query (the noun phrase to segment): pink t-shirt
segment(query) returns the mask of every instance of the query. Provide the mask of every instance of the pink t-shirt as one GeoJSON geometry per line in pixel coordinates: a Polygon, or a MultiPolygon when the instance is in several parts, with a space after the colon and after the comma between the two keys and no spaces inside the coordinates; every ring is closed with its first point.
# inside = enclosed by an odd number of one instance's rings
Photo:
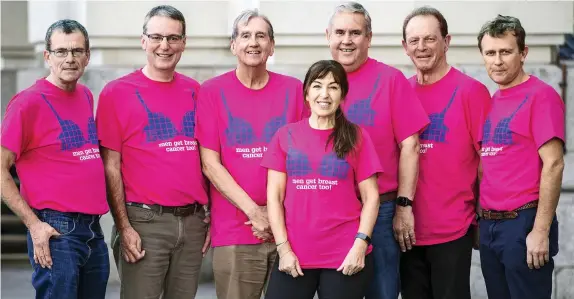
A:
{"type": "Polygon", "coordinates": [[[419,178],[413,208],[415,219],[415,230],[417,238],[417,245],[430,245],[444,243],[457,239],[465,235],[474,219],[476,198],[475,194],[479,160],[480,143],[482,136],[482,128],[491,100],[489,90],[478,81],[451,67],[450,71],[438,82],[428,85],[417,84],[416,76],[409,79],[423,106],[428,113],[431,123],[420,136],[419,178]]]}
{"type": "Polygon", "coordinates": [[[140,69],[106,84],[100,95],[96,117],[97,126],[101,145],[121,154],[121,169],[126,198],[126,202],[130,202],[168,206],[182,206],[194,203],[204,204],[208,203],[206,178],[202,174],[197,141],[195,137],[196,117],[196,100],[198,95],[199,83],[194,80],[176,72],[171,82],[160,82],[151,80],[144,75],[140,69]]]}
{"type": "Polygon", "coordinates": [[[492,107],[484,124],[481,157],[483,168],[483,177],[480,187],[480,203],[482,208],[488,210],[509,211],[514,210],[529,202],[538,199],[542,164],[538,151],[542,145],[553,138],[558,138],[564,142],[565,137],[565,106],[558,93],[550,86],[531,74],[527,81],[511,88],[497,91],[493,97],[492,107]]]}
{"type": "MultiPolygon", "coordinates": [[[[293,251],[298,258],[302,268],[339,268],[352,246],[359,228],[362,205],[356,194],[357,184],[372,176],[384,172],[380,165],[374,146],[367,132],[363,129],[358,130],[359,138],[354,151],[343,159],[338,158],[332,149],[332,142],[327,148],[326,143],[333,130],[319,130],[311,128],[307,118],[296,123],[290,124],[280,129],[270,144],[262,163],[263,167],[286,173],[287,177],[284,205],[287,236],[293,251]]],[[[371,250],[370,245],[367,254],[371,250]]]]}
{"type": "Polygon", "coordinates": [[[104,168],[99,152],[98,141],[93,114],[93,96],[88,88],[79,83],[73,93],[63,90],[44,79],[40,79],[33,85],[17,94],[8,105],[2,127],[1,145],[16,154],[15,164],[20,181],[20,193],[29,206],[36,209],[50,209],[62,212],[74,212],[95,215],[102,215],[108,212],[108,206],[106,198],[104,168]]]}
{"type": "MultiPolygon", "coordinates": [[[[248,89],[239,80],[233,70],[203,83],[199,96],[197,137],[201,146],[214,151],[220,154],[221,162],[241,188],[260,206],[266,206],[266,190],[267,172],[260,165],[263,154],[276,131],[285,124],[301,120],[308,113],[302,97],[302,83],[295,78],[269,72],[269,80],[264,88],[257,90],[248,89]]],[[[249,218],[222,196],[216,188],[210,187],[212,219],[211,237],[213,247],[231,245],[258,244],[262,242],[253,236],[250,226],[244,224],[249,218]]]]}
{"type": "Polygon", "coordinates": [[[398,190],[398,165],[400,153],[398,144],[408,137],[423,130],[429,122],[428,117],[407,79],[400,71],[393,67],[370,58],[357,70],[348,74],[349,92],[342,104],[343,110],[350,121],[366,129],[373,141],[380,161],[385,171],[378,179],[379,190],[381,194],[398,190]]]}

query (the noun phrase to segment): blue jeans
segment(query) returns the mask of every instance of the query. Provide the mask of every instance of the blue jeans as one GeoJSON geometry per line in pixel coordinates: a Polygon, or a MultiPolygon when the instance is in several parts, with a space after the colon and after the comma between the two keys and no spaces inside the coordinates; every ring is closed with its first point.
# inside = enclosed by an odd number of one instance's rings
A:
{"type": "Polygon", "coordinates": [[[480,232],[480,248],[481,266],[489,299],[550,299],[552,291],[552,274],[554,267],[553,257],[558,253],[558,223],[555,216],[551,225],[549,235],[549,245],[550,261],[539,269],[529,269],[527,263],[526,237],[532,230],[536,213],[536,208],[518,211],[518,217],[514,219],[498,220],[491,220],[481,219],[479,224],[480,232]]]}
{"type": "Polygon", "coordinates": [[[394,201],[388,201],[380,204],[379,212],[372,236],[373,249],[372,253],[374,264],[374,274],[367,293],[366,299],[397,299],[400,288],[399,269],[400,249],[397,241],[395,240],[393,230],[393,219],[395,212],[396,206],[394,201]]]}
{"type": "Polygon", "coordinates": [[[35,211],[40,220],[47,223],[60,233],[60,237],[52,237],[49,242],[50,252],[53,264],[51,268],[43,268],[34,262],[34,254],[33,245],[29,230],[27,235],[28,249],[28,255],[34,271],[32,275],[32,284],[36,291],[36,299],[104,299],[109,276],[110,266],[107,246],[104,241],[103,234],[99,221],[100,216],[75,213],[64,213],[47,209],[45,210],[35,211]]]}

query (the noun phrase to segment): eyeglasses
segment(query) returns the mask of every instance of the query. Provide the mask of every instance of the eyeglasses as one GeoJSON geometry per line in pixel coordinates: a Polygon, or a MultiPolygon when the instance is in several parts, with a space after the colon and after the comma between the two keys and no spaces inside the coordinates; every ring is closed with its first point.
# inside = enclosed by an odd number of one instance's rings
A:
{"type": "Polygon", "coordinates": [[[184,37],[183,35],[170,35],[166,36],[158,34],[143,34],[153,43],[161,43],[163,40],[165,38],[169,44],[177,44],[182,42],[184,37]]]}
{"type": "Polygon", "coordinates": [[[72,53],[73,58],[74,57],[83,57],[87,52],[86,50],[82,48],[67,49],[59,48],[61,49],[50,50],[49,52],[54,54],[57,57],[63,58],[68,56],[68,53],[72,53]]]}

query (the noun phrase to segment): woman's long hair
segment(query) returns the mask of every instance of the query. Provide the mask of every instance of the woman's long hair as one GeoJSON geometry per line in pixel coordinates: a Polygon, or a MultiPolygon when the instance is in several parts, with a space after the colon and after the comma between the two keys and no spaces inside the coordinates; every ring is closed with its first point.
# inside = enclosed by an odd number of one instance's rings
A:
{"type": "MultiPolygon", "coordinates": [[[[335,112],[335,122],[334,129],[327,141],[326,147],[332,140],[333,144],[333,150],[336,154],[338,158],[342,159],[353,150],[357,141],[358,127],[349,121],[345,116],[342,109],[340,105],[335,112]]],[[[349,89],[349,85],[346,73],[342,65],[334,60],[320,60],[312,65],[306,74],[303,86],[304,97],[306,98],[311,85],[315,80],[324,78],[331,73],[335,81],[341,87],[341,103],[345,98],[349,89]]]]}

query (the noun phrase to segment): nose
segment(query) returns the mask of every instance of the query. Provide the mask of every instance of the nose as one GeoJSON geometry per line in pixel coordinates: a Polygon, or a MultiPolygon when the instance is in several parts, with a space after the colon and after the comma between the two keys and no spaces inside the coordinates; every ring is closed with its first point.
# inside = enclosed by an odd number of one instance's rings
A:
{"type": "Polygon", "coordinates": [[[252,35],[249,39],[248,44],[251,47],[257,47],[258,45],[258,41],[256,35],[252,35]]]}
{"type": "Polygon", "coordinates": [[[352,39],[351,38],[350,33],[346,33],[343,37],[342,43],[345,44],[350,44],[352,43],[352,39]]]}
{"type": "Polygon", "coordinates": [[[168,40],[167,42],[167,37],[164,37],[160,43],[160,48],[166,50],[164,49],[168,49],[169,47],[168,40]]]}
{"type": "Polygon", "coordinates": [[[320,94],[320,98],[327,98],[328,96],[328,92],[327,87],[323,87],[322,89],[321,87],[320,94]]]}
{"type": "Polygon", "coordinates": [[[66,56],[65,57],[65,62],[68,63],[72,63],[74,62],[74,58],[72,52],[73,51],[68,51],[66,56]]]}
{"type": "Polygon", "coordinates": [[[416,49],[420,51],[425,51],[427,49],[426,44],[424,40],[424,39],[421,38],[417,44],[417,48],[416,49]]]}
{"type": "Polygon", "coordinates": [[[496,54],[495,57],[495,59],[494,64],[498,66],[502,65],[503,63],[503,62],[502,58],[500,54],[496,54]]]}

